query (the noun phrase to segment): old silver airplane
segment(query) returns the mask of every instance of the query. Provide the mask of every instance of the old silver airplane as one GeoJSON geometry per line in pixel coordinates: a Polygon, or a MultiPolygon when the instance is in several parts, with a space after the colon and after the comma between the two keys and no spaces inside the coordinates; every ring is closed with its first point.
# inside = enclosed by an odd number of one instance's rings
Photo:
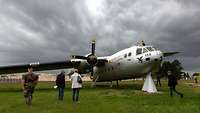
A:
{"type": "MultiPolygon", "coordinates": [[[[179,53],[177,52],[170,52],[164,53],[159,50],[154,48],[154,47],[147,45],[138,45],[127,48],[109,56],[99,57],[98,58],[95,54],[95,41],[92,41],[91,46],[91,53],[87,55],[83,56],[79,55],[72,55],[70,60],[54,62],[39,63],[39,62],[21,65],[17,65],[3,66],[0,67],[0,74],[19,73],[26,72],[28,66],[32,66],[33,67],[35,71],[49,70],[62,69],[70,68],[74,68],[78,69],[81,74],[87,73],[91,72],[91,79],[95,82],[113,81],[129,79],[140,77],[142,77],[150,74],[152,71],[157,70],[164,57],[173,55],[174,54],[179,53]]],[[[143,88],[145,92],[146,91],[150,92],[154,92],[156,91],[151,91],[152,88],[155,89],[155,86],[153,82],[152,84],[152,80],[151,76],[148,76],[147,81],[145,81],[143,88]],[[150,87],[150,91],[148,88],[146,90],[144,87],[150,87]],[[152,86],[149,86],[149,82],[151,82],[152,86]]]]}

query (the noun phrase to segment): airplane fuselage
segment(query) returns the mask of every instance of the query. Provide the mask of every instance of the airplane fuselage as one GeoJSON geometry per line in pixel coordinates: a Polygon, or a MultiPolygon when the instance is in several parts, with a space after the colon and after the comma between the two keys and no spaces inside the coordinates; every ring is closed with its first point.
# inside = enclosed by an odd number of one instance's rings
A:
{"type": "Polygon", "coordinates": [[[162,52],[153,48],[150,46],[135,46],[128,48],[118,52],[110,56],[105,57],[107,58],[109,62],[102,66],[95,66],[94,69],[94,75],[93,80],[98,81],[96,82],[107,81],[121,80],[135,78],[140,77],[146,75],[159,66],[163,56],[162,52]]]}

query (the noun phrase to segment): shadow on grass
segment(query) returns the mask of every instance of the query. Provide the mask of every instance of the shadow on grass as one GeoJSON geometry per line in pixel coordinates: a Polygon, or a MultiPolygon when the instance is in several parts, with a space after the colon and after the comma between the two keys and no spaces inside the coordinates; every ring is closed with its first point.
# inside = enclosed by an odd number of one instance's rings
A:
{"type": "MultiPolygon", "coordinates": [[[[141,91],[143,85],[143,81],[134,81],[131,80],[127,81],[120,81],[118,87],[116,83],[117,82],[113,82],[113,84],[111,88],[110,86],[110,82],[102,82],[98,83],[94,86],[92,86],[92,82],[88,81],[87,82],[83,82],[83,86],[82,90],[99,90],[110,89],[121,90],[125,89],[130,90],[137,90],[141,91]]],[[[0,85],[0,92],[20,92],[22,91],[22,87],[21,83],[3,83],[1,84],[0,85]]],[[[57,90],[52,87],[55,85],[55,82],[39,82],[35,89],[35,91],[54,91],[57,90]]],[[[166,83],[167,82],[163,82],[162,87],[157,87],[158,91],[165,92],[169,91],[168,90],[166,83]]],[[[71,82],[66,82],[66,90],[71,90],[71,82]]]]}
{"type": "Polygon", "coordinates": [[[83,90],[89,90],[87,91],[95,90],[102,91],[107,90],[108,92],[113,91],[111,92],[116,91],[124,90],[123,91],[123,92],[127,91],[131,92],[129,91],[133,92],[131,91],[135,92],[133,91],[141,91],[142,86],[142,82],[138,81],[134,82],[136,81],[120,81],[118,87],[117,85],[114,81],[112,87],[110,87],[110,82],[104,82],[98,83],[94,86],[92,86],[92,82],[89,82],[85,84],[84,83],[83,90]]]}
{"type": "Polygon", "coordinates": [[[131,84],[120,84],[117,86],[118,85],[113,85],[111,88],[110,85],[106,84],[100,84],[102,85],[99,84],[95,86],[93,86],[99,89],[106,89],[104,88],[109,89],[132,89],[139,90],[143,87],[142,86],[141,84],[137,84],[133,83],[131,84]]]}

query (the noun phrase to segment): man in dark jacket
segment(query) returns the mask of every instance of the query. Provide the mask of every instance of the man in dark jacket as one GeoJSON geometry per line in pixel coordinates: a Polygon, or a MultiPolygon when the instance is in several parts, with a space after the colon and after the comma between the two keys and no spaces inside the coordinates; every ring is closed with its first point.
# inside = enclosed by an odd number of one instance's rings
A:
{"type": "Polygon", "coordinates": [[[173,96],[173,91],[179,95],[180,95],[181,98],[183,98],[183,94],[177,91],[176,91],[175,87],[176,89],[176,85],[178,85],[176,76],[171,73],[173,72],[169,71],[168,72],[168,85],[170,89],[170,96],[173,96]]]}
{"type": "Polygon", "coordinates": [[[64,95],[65,81],[65,72],[62,70],[60,74],[58,74],[56,79],[56,83],[58,90],[58,98],[59,100],[63,100],[64,95]]]}

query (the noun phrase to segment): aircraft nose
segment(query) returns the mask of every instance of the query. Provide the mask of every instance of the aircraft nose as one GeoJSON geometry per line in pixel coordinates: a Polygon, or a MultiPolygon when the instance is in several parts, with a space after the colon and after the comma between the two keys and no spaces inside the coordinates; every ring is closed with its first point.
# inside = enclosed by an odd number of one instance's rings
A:
{"type": "Polygon", "coordinates": [[[160,51],[159,50],[160,60],[161,61],[162,61],[164,56],[163,57],[163,53],[160,51]]]}
{"type": "Polygon", "coordinates": [[[158,62],[156,61],[162,61],[163,59],[163,53],[160,51],[156,51],[154,55],[154,61],[158,62]]]}

